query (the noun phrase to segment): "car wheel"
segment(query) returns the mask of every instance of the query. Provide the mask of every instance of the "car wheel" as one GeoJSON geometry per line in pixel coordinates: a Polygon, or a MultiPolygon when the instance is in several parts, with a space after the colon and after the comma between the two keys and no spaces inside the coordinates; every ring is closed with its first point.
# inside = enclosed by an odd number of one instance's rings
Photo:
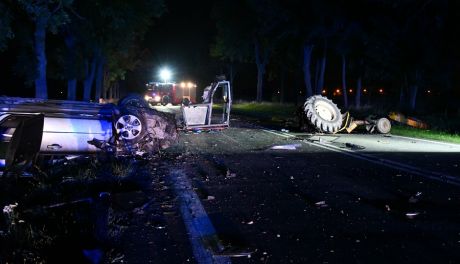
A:
{"type": "Polygon", "coordinates": [[[182,101],[182,104],[185,106],[189,106],[191,102],[190,101],[188,98],[184,98],[182,101]]]}
{"type": "Polygon", "coordinates": [[[170,103],[170,97],[166,95],[166,96],[163,97],[161,103],[164,107],[165,106],[169,103],[170,103]]]}
{"type": "Polygon", "coordinates": [[[125,107],[130,106],[143,108],[147,108],[149,107],[149,103],[143,98],[140,95],[136,94],[130,94],[126,96],[119,100],[118,105],[120,107],[125,107]]]}
{"type": "Polygon", "coordinates": [[[335,133],[341,128],[342,124],[342,115],[339,108],[332,101],[327,98],[320,95],[314,95],[316,96],[309,97],[304,104],[304,111],[307,120],[321,132],[330,133],[335,133]]]}
{"type": "Polygon", "coordinates": [[[145,118],[142,114],[140,114],[136,111],[132,110],[128,108],[121,108],[120,113],[116,119],[114,126],[115,127],[115,131],[119,141],[124,143],[131,144],[135,144],[139,142],[145,136],[145,132],[147,128],[145,118]]]}

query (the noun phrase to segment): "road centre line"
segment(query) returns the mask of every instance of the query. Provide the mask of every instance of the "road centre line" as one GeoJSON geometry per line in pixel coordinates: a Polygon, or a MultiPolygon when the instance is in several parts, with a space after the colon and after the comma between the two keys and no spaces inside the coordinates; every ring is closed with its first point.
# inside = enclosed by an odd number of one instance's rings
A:
{"type": "MultiPolygon", "coordinates": [[[[362,153],[358,153],[352,150],[340,148],[329,144],[306,141],[302,140],[303,143],[336,152],[352,157],[388,167],[394,169],[402,171],[419,176],[444,183],[448,183],[456,186],[460,186],[460,178],[446,174],[438,172],[426,170],[421,168],[405,164],[387,159],[381,158],[375,156],[362,153]]],[[[287,138],[287,135],[282,134],[276,131],[270,130],[263,130],[263,131],[287,138]]],[[[294,138],[296,136],[290,135],[294,138]]]]}
{"type": "Polygon", "coordinates": [[[226,256],[213,255],[211,250],[205,247],[204,242],[212,240],[218,249],[222,251],[223,247],[217,237],[216,231],[212,224],[212,223],[192,186],[190,179],[187,176],[182,170],[173,170],[170,174],[170,179],[179,202],[179,208],[185,225],[188,232],[189,239],[192,246],[192,250],[197,263],[202,264],[231,264],[230,258],[226,256]]]}

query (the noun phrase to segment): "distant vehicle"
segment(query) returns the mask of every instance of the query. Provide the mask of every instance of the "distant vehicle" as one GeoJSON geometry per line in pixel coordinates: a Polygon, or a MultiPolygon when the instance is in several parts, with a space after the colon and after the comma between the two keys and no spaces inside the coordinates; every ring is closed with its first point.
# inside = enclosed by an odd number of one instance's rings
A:
{"type": "Polygon", "coordinates": [[[161,103],[162,105],[166,105],[170,103],[174,105],[178,105],[182,104],[187,105],[191,103],[196,103],[196,84],[189,82],[182,82],[178,84],[171,82],[151,82],[146,84],[147,90],[145,94],[144,98],[149,104],[154,105],[161,103]]]}

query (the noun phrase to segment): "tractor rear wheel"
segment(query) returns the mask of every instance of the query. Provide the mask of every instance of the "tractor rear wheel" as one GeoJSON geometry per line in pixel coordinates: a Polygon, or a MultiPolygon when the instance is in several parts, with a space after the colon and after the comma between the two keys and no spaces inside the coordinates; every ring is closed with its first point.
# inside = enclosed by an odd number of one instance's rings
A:
{"type": "Polygon", "coordinates": [[[327,98],[320,95],[316,95],[308,98],[304,105],[304,112],[307,120],[321,132],[329,133],[333,133],[338,132],[342,125],[342,115],[339,108],[332,101],[327,98]]]}

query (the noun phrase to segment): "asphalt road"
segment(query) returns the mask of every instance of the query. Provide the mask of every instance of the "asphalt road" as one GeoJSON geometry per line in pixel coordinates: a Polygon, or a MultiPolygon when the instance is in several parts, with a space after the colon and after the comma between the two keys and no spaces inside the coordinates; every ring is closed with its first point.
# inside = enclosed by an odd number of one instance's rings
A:
{"type": "Polygon", "coordinates": [[[232,118],[232,127],[222,131],[181,133],[180,143],[169,150],[170,156],[175,157],[168,167],[169,181],[177,196],[177,207],[183,218],[190,242],[184,251],[193,251],[194,261],[201,263],[454,263],[460,263],[460,168],[460,145],[440,143],[388,135],[314,135],[273,130],[258,126],[242,118],[232,118]],[[181,185],[184,181],[190,185],[181,185]]]}

